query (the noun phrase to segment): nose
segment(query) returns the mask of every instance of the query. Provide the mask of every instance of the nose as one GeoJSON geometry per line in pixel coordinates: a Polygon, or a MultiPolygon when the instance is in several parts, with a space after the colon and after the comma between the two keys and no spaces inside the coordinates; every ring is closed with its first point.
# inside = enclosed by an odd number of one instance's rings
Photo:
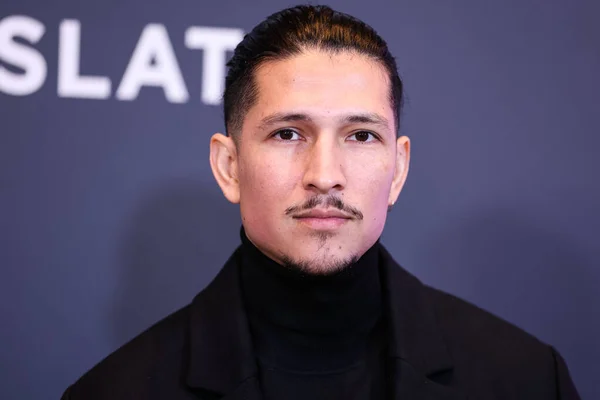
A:
{"type": "Polygon", "coordinates": [[[340,191],[344,189],[346,185],[346,179],[343,164],[344,166],[342,150],[336,143],[334,139],[320,137],[313,145],[310,150],[303,179],[303,185],[306,190],[321,194],[329,194],[334,191],[340,191]]]}

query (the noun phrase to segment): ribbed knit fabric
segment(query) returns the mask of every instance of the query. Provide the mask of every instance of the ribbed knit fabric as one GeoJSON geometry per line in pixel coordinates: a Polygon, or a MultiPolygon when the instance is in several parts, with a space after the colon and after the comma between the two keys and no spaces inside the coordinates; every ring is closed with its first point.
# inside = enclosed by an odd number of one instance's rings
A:
{"type": "Polygon", "coordinates": [[[266,400],[324,399],[364,400],[385,398],[385,325],[382,316],[382,292],[378,265],[379,241],[355,263],[332,275],[312,275],[280,265],[266,256],[250,242],[242,228],[241,234],[242,246],[241,285],[260,372],[261,387],[266,400]]]}

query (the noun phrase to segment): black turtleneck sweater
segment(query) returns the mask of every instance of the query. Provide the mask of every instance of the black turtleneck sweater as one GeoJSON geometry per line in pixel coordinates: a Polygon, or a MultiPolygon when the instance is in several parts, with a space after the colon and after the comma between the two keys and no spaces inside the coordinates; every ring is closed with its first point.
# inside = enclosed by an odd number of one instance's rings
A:
{"type": "Polygon", "coordinates": [[[242,229],[242,252],[241,285],[260,372],[260,382],[266,400],[326,400],[369,400],[386,398],[385,357],[386,334],[382,316],[383,304],[378,262],[379,245],[377,241],[357,262],[332,275],[312,275],[280,265],[263,254],[249,240],[242,229]]]}

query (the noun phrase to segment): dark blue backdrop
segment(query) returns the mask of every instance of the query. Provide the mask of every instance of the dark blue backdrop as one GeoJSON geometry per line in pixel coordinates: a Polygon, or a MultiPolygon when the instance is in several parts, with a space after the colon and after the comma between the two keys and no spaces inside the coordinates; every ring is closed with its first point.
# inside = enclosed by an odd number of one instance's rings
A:
{"type": "MultiPolygon", "coordinates": [[[[210,100],[209,82],[219,87],[218,70],[207,73],[208,50],[190,49],[185,37],[189,27],[221,27],[223,35],[246,31],[265,16],[292,3],[273,0],[249,2],[238,0],[203,1],[130,0],[101,2],[22,0],[3,0],[0,7],[0,399],[57,399],[65,387],[99,360],[152,323],[185,304],[208,283],[237,244],[240,221],[237,207],[227,204],[212,177],[207,159],[209,135],[222,129],[222,110],[210,100]],[[145,86],[138,93],[116,94],[142,33],[151,24],[153,50],[159,52],[158,77],[146,76],[146,82],[168,80],[168,97],[163,88],[145,86]],[[79,64],[79,75],[96,75],[97,79],[71,83],[79,64]],[[182,96],[182,84],[190,96],[182,96]]],[[[335,1],[329,3],[370,23],[388,40],[408,89],[403,131],[413,139],[413,158],[408,183],[387,223],[383,242],[400,263],[428,283],[458,295],[505,318],[557,347],[569,364],[575,382],[585,400],[600,398],[598,378],[600,355],[600,243],[600,159],[600,78],[600,3],[591,0],[465,1],[335,1]]]]}

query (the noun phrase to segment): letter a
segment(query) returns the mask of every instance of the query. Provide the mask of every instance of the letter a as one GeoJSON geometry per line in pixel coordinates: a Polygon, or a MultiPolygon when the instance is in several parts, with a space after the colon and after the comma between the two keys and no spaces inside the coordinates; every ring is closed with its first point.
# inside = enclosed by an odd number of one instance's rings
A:
{"type": "Polygon", "coordinates": [[[189,95],[171,43],[165,27],[160,24],[150,24],[145,27],[141,35],[116,93],[116,98],[120,100],[133,100],[137,97],[142,86],[151,86],[162,87],[168,101],[174,103],[182,103],[188,101],[189,95]]]}

